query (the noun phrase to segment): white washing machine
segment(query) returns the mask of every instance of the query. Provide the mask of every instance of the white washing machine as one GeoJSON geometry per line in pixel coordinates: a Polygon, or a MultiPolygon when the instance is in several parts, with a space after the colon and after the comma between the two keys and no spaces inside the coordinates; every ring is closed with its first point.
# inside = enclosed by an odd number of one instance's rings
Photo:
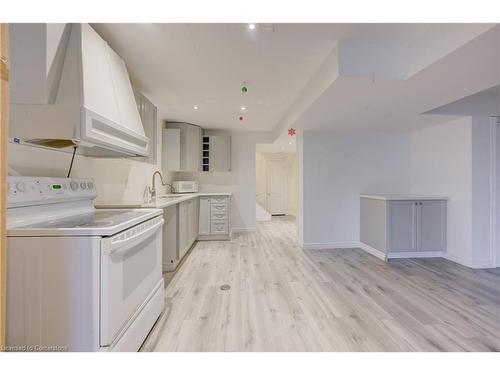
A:
{"type": "Polygon", "coordinates": [[[33,177],[8,177],[7,272],[7,349],[13,351],[138,351],[164,307],[164,287],[162,275],[162,209],[94,209],[96,191],[92,179],[33,177]]]}

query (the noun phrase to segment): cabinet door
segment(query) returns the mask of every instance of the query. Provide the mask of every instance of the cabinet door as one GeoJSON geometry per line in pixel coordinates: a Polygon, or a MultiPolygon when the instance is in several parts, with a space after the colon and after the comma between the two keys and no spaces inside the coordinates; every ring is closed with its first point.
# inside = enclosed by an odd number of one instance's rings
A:
{"type": "Polygon", "coordinates": [[[164,171],[180,171],[180,129],[163,129],[162,134],[162,167],[164,171]]]}
{"type": "Polygon", "coordinates": [[[210,172],[227,172],[231,170],[231,136],[210,136],[210,172]]]}
{"type": "Polygon", "coordinates": [[[209,235],[210,233],[210,198],[208,197],[200,197],[199,204],[199,227],[198,234],[201,235],[209,235]]]}
{"type": "Polygon", "coordinates": [[[195,241],[197,237],[199,229],[198,230],[199,224],[199,200],[200,199],[196,198],[192,200],[191,214],[192,228],[191,238],[191,242],[195,241]]]}
{"type": "Polygon", "coordinates": [[[196,238],[197,232],[195,225],[197,220],[197,216],[194,211],[195,207],[195,199],[193,199],[188,201],[188,245],[192,244],[196,238]]]}
{"type": "Polygon", "coordinates": [[[171,206],[164,209],[164,213],[163,216],[164,220],[163,233],[163,258],[164,270],[167,270],[169,266],[177,263],[178,259],[178,236],[177,229],[178,225],[177,220],[177,206],[171,206]]]}
{"type": "Polygon", "coordinates": [[[187,201],[179,203],[179,225],[178,229],[179,249],[179,259],[181,259],[185,254],[187,250],[188,242],[188,202],[187,201]]]}
{"type": "Polygon", "coordinates": [[[157,164],[157,139],[158,137],[157,132],[158,128],[157,123],[157,107],[147,99],[143,94],[136,90],[134,90],[135,99],[146,137],[149,139],[148,146],[148,157],[138,157],[133,159],[155,164],[157,164]]]}
{"type": "Polygon", "coordinates": [[[389,203],[388,234],[388,244],[389,252],[405,252],[416,251],[417,246],[416,245],[416,221],[418,202],[412,201],[392,201],[389,203]]]}
{"type": "Polygon", "coordinates": [[[188,124],[183,124],[180,126],[181,134],[180,138],[181,146],[181,152],[180,171],[199,171],[201,164],[201,128],[197,126],[188,124]]]}
{"type": "Polygon", "coordinates": [[[417,247],[418,251],[446,251],[446,201],[420,201],[418,205],[417,224],[417,247]]]}

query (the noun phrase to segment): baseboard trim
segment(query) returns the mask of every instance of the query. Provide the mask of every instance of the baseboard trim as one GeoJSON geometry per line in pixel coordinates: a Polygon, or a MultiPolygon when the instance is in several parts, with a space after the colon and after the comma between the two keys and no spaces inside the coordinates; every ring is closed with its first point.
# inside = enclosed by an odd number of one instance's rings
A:
{"type": "Polygon", "coordinates": [[[329,250],[348,248],[357,248],[359,247],[359,243],[353,242],[334,242],[332,243],[302,243],[301,245],[302,249],[307,250],[329,250]]]}
{"type": "Polygon", "coordinates": [[[360,242],[358,247],[365,251],[366,252],[384,261],[388,260],[387,259],[386,254],[383,252],[368,245],[364,243],[360,242]]]}
{"type": "Polygon", "coordinates": [[[418,258],[443,258],[472,269],[482,269],[495,268],[494,260],[478,261],[472,261],[463,259],[452,255],[446,252],[437,251],[403,252],[395,252],[387,254],[381,251],[361,242],[334,242],[330,243],[298,243],[303,250],[329,250],[355,248],[359,248],[373,256],[384,261],[391,259],[418,258]]]}
{"type": "Polygon", "coordinates": [[[438,251],[417,251],[415,252],[396,252],[388,253],[387,256],[388,259],[393,259],[414,258],[430,258],[443,257],[444,252],[438,251]]]}
{"type": "Polygon", "coordinates": [[[239,227],[241,228],[236,227],[231,229],[231,234],[244,233],[251,233],[256,231],[256,227],[239,227]]]}
{"type": "Polygon", "coordinates": [[[443,253],[443,258],[444,258],[453,262],[469,268],[476,269],[481,269],[496,268],[494,263],[492,260],[480,261],[473,261],[455,256],[451,254],[443,253]]]}

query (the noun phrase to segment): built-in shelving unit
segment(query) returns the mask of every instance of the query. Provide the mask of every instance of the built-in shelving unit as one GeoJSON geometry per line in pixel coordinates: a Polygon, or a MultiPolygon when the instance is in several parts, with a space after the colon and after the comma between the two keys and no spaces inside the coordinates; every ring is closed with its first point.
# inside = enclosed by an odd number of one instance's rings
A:
{"type": "Polygon", "coordinates": [[[202,139],[202,171],[205,172],[209,172],[210,170],[210,137],[208,136],[203,136],[202,139]]]}

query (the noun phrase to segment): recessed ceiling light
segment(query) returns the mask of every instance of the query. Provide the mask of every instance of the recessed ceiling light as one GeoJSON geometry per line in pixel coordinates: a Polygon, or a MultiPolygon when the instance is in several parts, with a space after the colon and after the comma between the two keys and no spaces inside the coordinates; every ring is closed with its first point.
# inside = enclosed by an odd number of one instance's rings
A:
{"type": "Polygon", "coordinates": [[[289,145],[292,145],[292,142],[290,140],[289,145]]]}
{"type": "Polygon", "coordinates": [[[194,105],[193,108],[194,110],[198,110],[200,108],[196,105],[194,105]]]}
{"type": "Polygon", "coordinates": [[[248,29],[251,30],[255,30],[256,28],[256,24],[252,23],[248,24],[248,29]]]}
{"type": "Polygon", "coordinates": [[[240,107],[241,111],[245,111],[246,109],[246,107],[244,106],[242,106],[240,107]]]}

